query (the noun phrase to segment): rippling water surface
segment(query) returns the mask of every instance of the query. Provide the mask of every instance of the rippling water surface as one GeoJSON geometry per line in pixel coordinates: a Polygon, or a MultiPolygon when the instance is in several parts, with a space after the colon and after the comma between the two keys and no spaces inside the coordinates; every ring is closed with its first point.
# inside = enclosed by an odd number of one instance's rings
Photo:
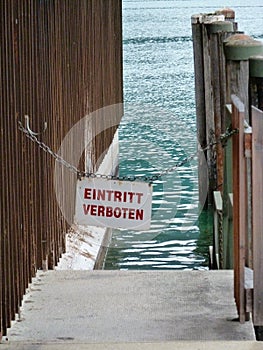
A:
{"type": "MultiPolygon", "coordinates": [[[[210,13],[222,7],[222,1],[130,0],[123,0],[124,93],[125,103],[125,113],[120,128],[120,175],[151,175],[172,167],[194,153],[196,149],[194,83],[191,29],[191,15],[198,13],[210,13]]],[[[153,183],[153,204],[151,230],[145,232],[124,230],[114,230],[113,237],[105,265],[105,269],[207,269],[206,259],[208,247],[211,242],[211,226],[209,222],[209,215],[200,214],[201,209],[198,205],[198,187],[196,160],[192,160],[175,171],[169,172],[153,183]]],[[[263,39],[263,5],[261,0],[257,0],[250,4],[243,0],[227,1],[223,4],[236,10],[236,18],[241,30],[259,39],[263,39]]]]}

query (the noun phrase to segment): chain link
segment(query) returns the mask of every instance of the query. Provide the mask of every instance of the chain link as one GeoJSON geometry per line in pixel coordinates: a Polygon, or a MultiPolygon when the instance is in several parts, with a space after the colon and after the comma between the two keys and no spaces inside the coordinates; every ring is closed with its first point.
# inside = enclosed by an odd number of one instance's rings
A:
{"type": "Polygon", "coordinates": [[[69,163],[65,160],[59,155],[55,152],[48,146],[43,142],[39,140],[38,139],[35,135],[33,135],[30,131],[23,127],[22,123],[19,120],[18,124],[19,126],[18,127],[31,141],[35,143],[43,150],[47,153],[49,153],[53,158],[71,171],[76,174],[80,173],[79,172],[78,168],[69,163]]]}
{"type": "Polygon", "coordinates": [[[79,170],[78,168],[73,165],[69,163],[62,157],[51,149],[51,148],[41,141],[27,129],[23,125],[19,120],[18,122],[18,127],[32,142],[37,144],[41,149],[48,153],[58,162],[67,168],[78,176],[78,178],[86,177],[95,178],[100,178],[113,180],[126,181],[142,181],[146,182],[151,183],[158,180],[169,173],[174,171],[188,163],[197,157],[200,152],[204,152],[212,148],[216,145],[221,143],[223,147],[225,147],[228,139],[234,135],[238,133],[238,129],[234,129],[228,128],[226,133],[222,134],[219,139],[215,141],[210,143],[206,147],[201,147],[193,154],[185,158],[177,163],[172,167],[166,169],[156,174],[147,176],[148,175],[138,176],[130,175],[124,176],[108,175],[95,173],[91,173],[79,170]]]}
{"type": "Polygon", "coordinates": [[[218,224],[219,246],[219,269],[223,269],[224,267],[224,245],[223,228],[223,213],[222,211],[218,211],[219,220],[218,224]]]}

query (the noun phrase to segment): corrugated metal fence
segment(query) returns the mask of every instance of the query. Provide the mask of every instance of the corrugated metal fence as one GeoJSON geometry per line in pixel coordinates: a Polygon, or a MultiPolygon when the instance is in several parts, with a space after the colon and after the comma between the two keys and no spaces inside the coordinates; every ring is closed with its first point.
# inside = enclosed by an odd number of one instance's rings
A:
{"type": "MultiPolygon", "coordinates": [[[[64,234],[68,229],[68,225],[63,217],[57,204],[53,185],[54,159],[28,140],[22,132],[18,130],[18,120],[24,121],[24,116],[29,115],[32,129],[38,131],[43,129],[44,121],[47,121],[47,130],[40,136],[41,140],[57,151],[63,138],[75,123],[89,113],[105,106],[122,102],[122,56],[121,21],[121,0],[55,0],[51,1],[39,0],[1,0],[0,5],[1,26],[0,79],[1,83],[0,106],[0,155],[1,159],[0,192],[1,199],[0,234],[0,340],[18,311],[26,289],[37,269],[54,267],[64,249],[64,234]]],[[[116,128],[112,127],[100,134],[93,143],[94,158],[95,162],[110,144],[116,128]]],[[[118,122],[121,112],[110,117],[118,122]]],[[[67,173],[69,169],[63,169],[62,175],[67,173]]],[[[69,181],[75,181],[75,176],[69,181]]],[[[74,148],[67,151],[74,152],[74,148]]]]}

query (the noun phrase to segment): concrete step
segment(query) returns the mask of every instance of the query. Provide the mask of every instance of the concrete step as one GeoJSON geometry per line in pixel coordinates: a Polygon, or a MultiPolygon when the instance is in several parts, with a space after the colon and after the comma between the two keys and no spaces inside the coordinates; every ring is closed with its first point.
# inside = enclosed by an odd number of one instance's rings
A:
{"type": "Polygon", "coordinates": [[[242,325],[236,320],[237,314],[233,296],[233,271],[49,271],[44,273],[39,273],[24,300],[20,319],[9,331],[7,336],[10,342],[28,342],[51,343],[55,342],[96,343],[157,342],[178,341],[251,341],[255,340],[254,330],[251,322],[242,325]]]}
{"type": "Polygon", "coordinates": [[[138,343],[106,343],[94,344],[65,342],[61,343],[27,343],[17,342],[6,344],[1,344],[0,346],[1,350],[220,350],[224,349],[229,350],[262,350],[263,347],[262,343],[254,341],[232,341],[196,342],[189,342],[185,341],[183,342],[172,342],[138,343]]]}

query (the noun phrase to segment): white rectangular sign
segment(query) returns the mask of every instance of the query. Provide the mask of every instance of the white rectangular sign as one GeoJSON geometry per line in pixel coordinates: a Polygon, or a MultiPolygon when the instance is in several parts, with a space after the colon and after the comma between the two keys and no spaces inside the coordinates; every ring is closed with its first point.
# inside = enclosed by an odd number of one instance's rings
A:
{"type": "Polygon", "coordinates": [[[122,228],[136,230],[146,230],[150,229],[152,201],[152,185],[141,182],[134,182],[104,179],[100,178],[84,178],[77,181],[75,220],[76,224],[116,228],[122,228]]]}

